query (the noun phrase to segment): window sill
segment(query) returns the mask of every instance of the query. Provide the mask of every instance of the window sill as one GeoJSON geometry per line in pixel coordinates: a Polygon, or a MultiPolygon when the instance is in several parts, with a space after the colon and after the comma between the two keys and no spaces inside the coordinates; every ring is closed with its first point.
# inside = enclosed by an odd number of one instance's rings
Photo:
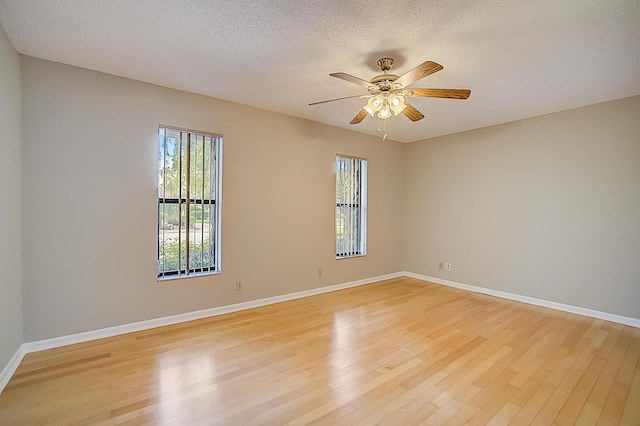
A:
{"type": "Polygon", "coordinates": [[[179,280],[198,277],[202,277],[220,275],[222,271],[213,271],[211,272],[197,272],[186,274],[173,275],[157,276],[157,282],[162,282],[166,281],[179,280]]]}
{"type": "Polygon", "coordinates": [[[365,257],[366,256],[366,252],[365,254],[357,254],[345,256],[336,256],[336,260],[349,259],[361,257],[365,257]]]}

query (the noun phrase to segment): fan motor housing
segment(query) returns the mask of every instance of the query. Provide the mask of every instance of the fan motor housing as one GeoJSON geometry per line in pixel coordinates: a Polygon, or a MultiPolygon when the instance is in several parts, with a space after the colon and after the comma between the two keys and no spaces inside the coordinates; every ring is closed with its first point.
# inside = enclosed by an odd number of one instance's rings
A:
{"type": "MultiPolygon", "coordinates": [[[[377,90],[382,91],[388,91],[392,89],[394,81],[399,78],[397,75],[389,74],[383,74],[375,77],[370,80],[370,83],[375,86],[377,90]]],[[[399,88],[401,87],[396,87],[399,88]]]]}
{"type": "Polygon", "coordinates": [[[391,83],[395,81],[395,80],[399,78],[397,75],[391,74],[382,74],[372,78],[369,83],[376,84],[385,82],[387,83],[391,83]]]}

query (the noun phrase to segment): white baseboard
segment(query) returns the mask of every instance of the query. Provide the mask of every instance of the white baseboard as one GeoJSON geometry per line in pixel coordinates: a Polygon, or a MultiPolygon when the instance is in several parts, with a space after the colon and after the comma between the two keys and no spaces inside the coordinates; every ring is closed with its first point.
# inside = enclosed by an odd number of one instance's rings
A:
{"type": "Polygon", "coordinates": [[[17,350],[4,368],[0,374],[0,394],[2,392],[17,369],[20,364],[26,353],[24,349],[24,345],[21,345],[17,350]]]}
{"type": "Polygon", "coordinates": [[[0,394],[2,392],[13,375],[26,354],[59,347],[145,330],[200,319],[216,316],[277,303],[316,295],[368,284],[384,280],[400,277],[404,274],[399,272],[319,288],[230,305],[159,318],[111,327],[48,339],[24,343],[20,346],[0,375],[0,394]]]}
{"type": "Polygon", "coordinates": [[[335,285],[235,304],[138,322],[32,342],[23,343],[0,374],[0,394],[18,367],[24,356],[28,353],[125,334],[215,316],[326,293],[404,276],[474,292],[563,311],[605,320],[640,328],[640,319],[632,318],[534,298],[437,278],[408,272],[399,272],[335,285]]]}
{"type": "Polygon", "coordinates": [[[623,316],[594,310],[535,298],[506,292],[446,280],[434,277],[407,272],[403,272],[402,275],[434,283],[457,288],[477,293],[480,293],[502,298],[534,305],[562,311],[605,320],[634,327],[640,328],[640,319],[623,316]]]}
{"type": "Polygon", "coordinates": [[[26,353],[36,352],[48,349],[110,337],[165,326],[221,315],[282,302],[321,294],[372,283],[384,280],[400,277],[404,274],[399,272],[345,283],[277,296],[208,309],[154,319],[127,324],[64,336],[26,343],[22,345],[26,353]]]}

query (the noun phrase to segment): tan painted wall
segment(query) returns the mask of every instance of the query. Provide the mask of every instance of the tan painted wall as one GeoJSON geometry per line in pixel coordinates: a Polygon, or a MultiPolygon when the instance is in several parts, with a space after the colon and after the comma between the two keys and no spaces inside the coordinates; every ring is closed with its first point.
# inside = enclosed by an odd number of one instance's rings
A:
{"type": "Polygon", "coordinates": [[[0,224],[1,228],[0,247],[0,372],[4,368],[22,343],[23,336],[21,266],[22,246],[21,235],[21,95],[20,57],[0,25],[0,194],[0,224]]]}
{"type": "Polygon", "coordinates": [[[632,98],[405,145],[249,107],[23,56],[23,151],[24,341],[32,341],[358,280],[402,270],[639,319],[640,188],[639,97],[632,98]],[[224,133],[223,228],[223,271],[222,275],[157,283],[155,278],[156,130],[159,123],[224,133]],[[365,258],[335,261],[333,254],[333,164],[336,152],[369,159],[369,225],[368,254],[365,258]],[[452,262],[452,272],[437,271],[437,260],[452,262]],[[234,281],[243,280],[245,291],[235,292],[234,281]],[[315,278],[318,268],[323,268],[324,278],[315,278]]]}
{"type": "Polygon", "coordinates": [[[405,149],[404,269],[414,273],[640,319],[640,96],[625,99],[410,144],[405,149]],[[441,271],[436,267],[439,260],[452,263],[452,271],[441,271]]]}
{"type": "Polygon", "coordinates": [[[402,265],[403,145],[275,113],[29,57],[22,57],[24,114],[23,118],[24,276],[24,341],[32,341],[316,288],[401,271],[402,265]],[[222,238],[222,275],[156,282],[156,186],[157,126],[163,124],[224,134],[222,238]],[[368,256],[356,259],[334,260],[334,164],[336,152],[363,157],[369,160],[368,256]],[[244,282],[244,291],[235,292],[235,280],[244,282]],[[323,278],[316,278],[318,268],[323,268],[323,278]]]}

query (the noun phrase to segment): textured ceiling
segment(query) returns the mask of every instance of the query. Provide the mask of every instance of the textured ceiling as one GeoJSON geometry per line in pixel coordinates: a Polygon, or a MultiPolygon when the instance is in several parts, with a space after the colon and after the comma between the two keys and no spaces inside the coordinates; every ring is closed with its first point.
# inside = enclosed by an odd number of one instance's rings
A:
{"type": "Polygon", "coordinates": [[[640,94],[640,0],[407,0],[403,1],[313,0],[0,0],[0,22],[17,50],[23,54],[201,94],[371,134],[377,134],[377,120],[366,118],[360,125],[347,124],[365,102],[357,98],[308,107],[311,102],[363,93],[359,86],[328,76],[332,72],[345,72],[367,80],[380,72],[375,65],[378,58],[389,56],[396,59],[392,72],[401,75],[428,59],[442,65],[444,69],[410,86],[415,87],[472,89],[469,100],[415,98],[410,102],[427,117],[414,124],[402,115],[386,122],[390,139],[409,142],[640,94]]]}

